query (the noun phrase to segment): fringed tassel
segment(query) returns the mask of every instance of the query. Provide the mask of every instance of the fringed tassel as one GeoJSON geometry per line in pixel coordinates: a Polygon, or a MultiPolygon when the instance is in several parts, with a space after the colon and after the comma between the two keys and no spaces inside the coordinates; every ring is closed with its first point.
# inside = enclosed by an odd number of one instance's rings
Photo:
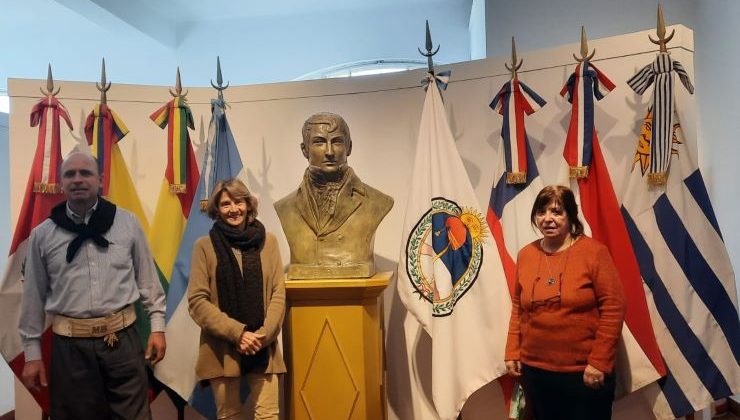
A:
{"type": "Polygon", "coordinates": [[[575,167],[570,167],[569,173],[569,177],[579,179],[586,178],[588,177],[589,167],[587,166],[573,166],[575,167]]]}
{"type": "Polygon", "coordinates": [[[206,212],[208,203],[208,200],[200,200],[199,205],[200,203],[200,211],[204,213],[206,212]]]}
{"type": "Polygon", "coordinates": [[[648,184],[652,186],[658,186],[665,185],[667,182],[668,173],[666,172],[660,172],[656,173],[649,173],[648,176],[648,184]]]}
{"type": "Polygon", "coordinates": [[[60,184],[51,184],[40,182],[35,182],[33,188],[33,193],[53,194],[57,194],[61,192],[60,184]]]}
{"type": "Polygon", "coordinates": [[[169,187],[169,191],[170,193],[179,194],[184,194],[188,191],[185,184],[170,184],[169,187]]]}
{"type": "Polygon", "coordinates": [[[506,180],[507,184],[522,184],[526,183],[526,172],[510,172],[506,174],[506,180]]]}

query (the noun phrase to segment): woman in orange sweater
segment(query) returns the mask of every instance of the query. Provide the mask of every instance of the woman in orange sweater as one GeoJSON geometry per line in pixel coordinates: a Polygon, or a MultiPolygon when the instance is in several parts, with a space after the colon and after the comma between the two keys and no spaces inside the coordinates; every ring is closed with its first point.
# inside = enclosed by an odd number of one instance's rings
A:
{"type": "Polygon", "coordinates": [[[514,377],[520,377],[526,400],[537,420],[560,419],[574,420],[583,419],[593,420],[610,419],[615,386],[614,366],[617,343],[621,333],[625,308],[622,286],[608,250],[603,244],[584,235],[573,193],[569,188],[561,186],[547,186],[537,195],[531,214],[531,222],[544,236],[521,249],[517,261],[517,276],[505,355],[507,371],[514,377]]]}

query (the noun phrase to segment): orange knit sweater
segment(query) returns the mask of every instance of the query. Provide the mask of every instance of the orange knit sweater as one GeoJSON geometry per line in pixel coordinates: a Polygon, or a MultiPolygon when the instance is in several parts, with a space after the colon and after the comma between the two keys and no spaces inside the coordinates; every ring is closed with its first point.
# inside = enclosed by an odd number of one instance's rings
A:
{"type": "Polygon", "coordinates": [[[614,264],[607,248],[596,240],[581,236],[570,248],[550,255],[543,251],[538,240],[524,247],[519,253],[517,261],[517,277],[505,356],[505,360],[518,360],[528,365],[546,370],[562,372],[575,372],[584,370],[588,364],[605,373],[611,372],[614,365],[617,343],[621,333],[625,309],[623,290],[614,264]]]}

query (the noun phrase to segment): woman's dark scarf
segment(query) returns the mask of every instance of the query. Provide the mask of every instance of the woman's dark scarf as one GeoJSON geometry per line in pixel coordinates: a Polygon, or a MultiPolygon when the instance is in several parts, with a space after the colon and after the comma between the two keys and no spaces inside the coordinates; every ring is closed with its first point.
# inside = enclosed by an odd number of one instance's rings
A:
{"type": "Polygon", "coordinates": [[[58,226],[77,235],[68,245],[66,255],[66,260],[69,264],[73,259],[85,240],[90,239],[100,247],[107,248],[110,243],[103,235],[111,228],[116,214],[116,206],[101,197],[98,197],[98,203],[87,224],[83,223],[75,223],[68,215],[66,210],[67,206],[66,201],[59,204],[54,207],[51,212],[50,219],[58,226]]]}
{"type": "MultiPolygon", "coordinates": [[[[245,324],[247,331],[254,332],[263,326],[265,314],[263,295],[263,275],[260,256],[265,240],[265,229],[261,222],[255,220],[243,229],[234,228],[218,218],[209,233],[217,257],[216,278],[219,308],[232,318],[245,324]],[[241,272],[232,248],[241,250],[242,268],[241,272]]],[[[265,348],[253,356],[242,355],[241,370],[245,373],[267,364],[267,352],[265,348]]]]}

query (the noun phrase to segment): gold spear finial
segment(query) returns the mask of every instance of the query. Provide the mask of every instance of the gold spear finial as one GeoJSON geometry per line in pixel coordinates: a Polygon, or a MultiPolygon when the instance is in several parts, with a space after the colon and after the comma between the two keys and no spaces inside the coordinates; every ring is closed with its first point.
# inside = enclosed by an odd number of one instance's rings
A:
{"type": "Polygon", "coordinates": [[[54,84],[51,66],[49,62],[47,73],[47,80],[46,91],[42,88],[40,88],[41,93],[45,96],[49,97],[56,96],[60,92],[60,88],[58,88],[54,92],[54,84]]]}
{"type": "Polygon", "coordinates": [[[523,63],[523,59],[518,60],[517,55],[516,50],[515,39],[512,35],[512,42],[511,40],[512,48],[512,65],[510,66],[505,62],[505,68],[511,72],[511,78],[513,79],[517,77],[517,72],[521,67],[523,63]]]}
{"type": "Polygon", "coordinates": [[[104,58],[102,59],[101,76],[101,82],[99,83],[96,82],[96,88],[101,92],[100,101],[101,104],[107,104],[107,91],[111,88],[111,83],[107,81],[106,75],[105,62],[104,58]]]}
{"type": "Polygon", "coordinates": [[[657,15],[657,26],[656,33],[658,37],[658,40],[653,39],[652,35],[648,35],[651,42],[659,46],[661,53],[666,53],[667,49],[666,44],[671,41],[675,34],[675,29],[673,29],[670,35],[666,37],[666,29],[662,6],[661,4],[658,4],[657,15]]]}
{"type": "Polygon", "coordinates": [[[581,28],[581,42],[580,53],[581,57],[580,58],[573,54],[574,59],[579,63],[591,61],[595,54],[596,50],[595,48],[589,56],[589,51],[585,28],[583,25],[581,28]]]}
{"type": "Polygon", "coordinates": [[[188,93],[188,91],[185,91],[185,93],[182,93],[182,87],[179,66],[177,68],[176,78],[175,91],[174,93],[170,88],[169,93],[174,97],[180,97],[184,99],[185,97],[188,93]]]}

